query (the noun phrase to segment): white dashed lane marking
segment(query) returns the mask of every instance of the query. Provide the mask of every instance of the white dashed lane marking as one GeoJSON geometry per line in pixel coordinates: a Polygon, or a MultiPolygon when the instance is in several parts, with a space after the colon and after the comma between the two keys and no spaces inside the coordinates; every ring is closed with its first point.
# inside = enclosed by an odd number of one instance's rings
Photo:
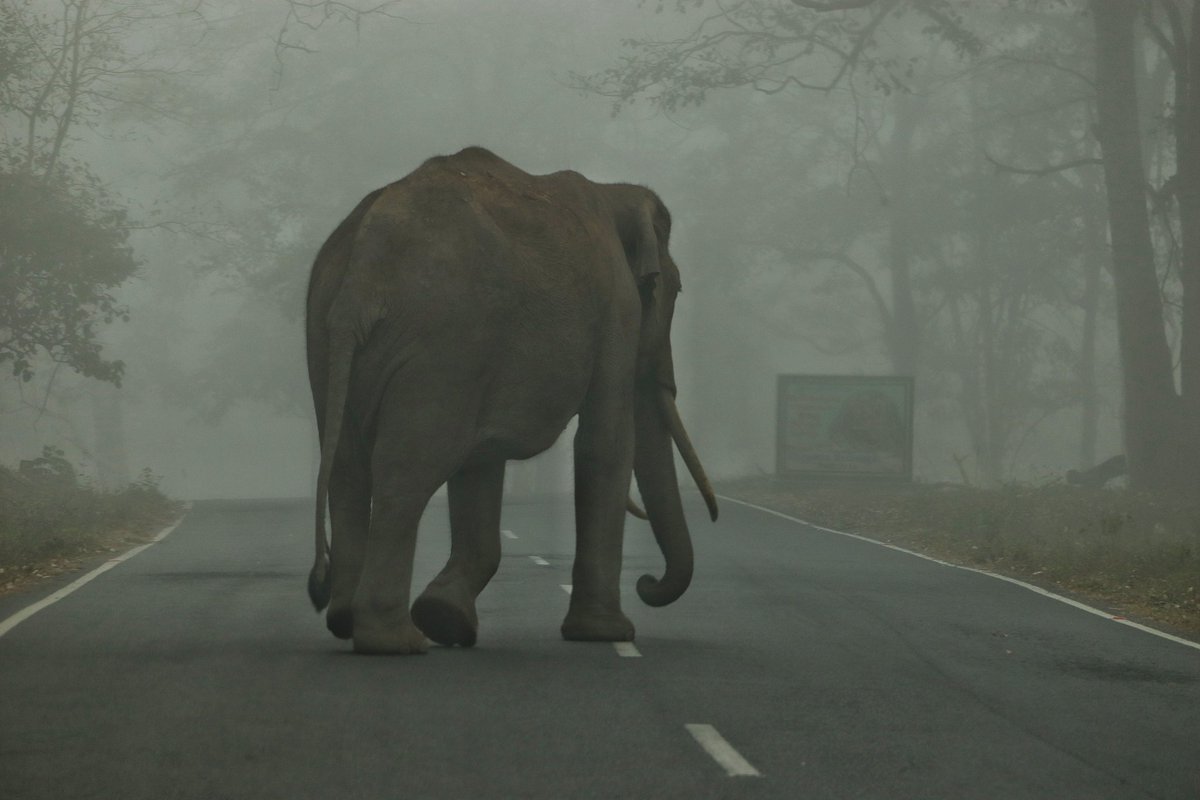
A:
{"type": "Polygon", "coordinates": [[[501,531],[502,535],[507,538],[512,539],[516,539],[519,537],[512,531],[506,529],[501,531]]]}
{"type": "Polygon", "coordinates": [[[549,562],[543,558],[535,555],[528,556],[535,564],[543,566],[548,566],[549,562]]]}
{"type": "Polygon", "coordinates": [[[757,777],[762,775],[728,743],[712,725],[693,723],[684,726],[702,748],[732,777],[744,776],[757,777]]]}

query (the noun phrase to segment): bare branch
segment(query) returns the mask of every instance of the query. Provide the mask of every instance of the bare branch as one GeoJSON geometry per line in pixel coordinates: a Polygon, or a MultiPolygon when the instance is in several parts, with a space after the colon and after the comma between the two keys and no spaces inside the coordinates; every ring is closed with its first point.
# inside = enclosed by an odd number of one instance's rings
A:
{"type": "Polygon", "coordinates": [[[351,22],[359,31],[363,18],[370,16],[381,16],[393,19],[400,19],[393,11],[403,0],[388,0],[366,7],[360,7],[356,4],[337,0],[286,0],[287,10],[276,36],[275,45],[277,81],[281,76],[283,55],[286,51],[293,50],[311,54],[318,51],[289,39],[289,30],[295,26],[315,31],[331,20],[341,22],[351,22]]]}
{"type": "Polygon", "coordinates": [[[1058,164],[1037,168],[1021,168],[1001,162],[989,154],[985,152],[983,157],[1000,172],[1003,172],[1040,177],[1085,166],[1104,165],[1103,159],[1096,157],[1083,157],[1058,164]]]}
{"type": "Polygon", "coordinates": [[[791,0],[792,3],[800,7],[821,12],[861,9],[874,5],[879,0],[791,0]]]}
{"type": "Polygon", "coordinates": [[[873,17],[868,24],[864,26],[848,55],[843,59],[840,69],[830,83],[831,89],[837,85],[849,70],[856,66],[859,57],[880,24],[898,4],[898,0],[889,0],[878,14],[873,17]]]}
{"type": "Polygon", "coordinates": [[[1095,81],[1093,76],[1086,73],[1047,58],[1024,56],[1020,57],[1010,54],[1001,54],[994,59],[998,62],[1006,62],[1016,64],[1044,67],[1058,71],[1078,79],[1091,87],[1095,88],[1095,81]]]}
{"type": "Polygon", "coordinates": [[[885,331],[890,328],[892,320],[892,313],[873,275],[861,264],[844,253],[835,251],[811,250],[798,250],[790,253],[793,257],[828,261],[844,266],[857,276],[864,282],[878,313],[885,331]]]}
{"type": "Polygon", "coordinates": [[[1187,37],[1184,24],[1178,6],[1173,3],[1160,1],[1154,5],[1160,5],[1166,14],[1171,33],[1170,37],[1154,22],[1153,5],[1145,6],[1143,22],[1152,39],[1166,54],[1176,75],[1186,78],[1188,58],[1187,49],[1187,37]]]}

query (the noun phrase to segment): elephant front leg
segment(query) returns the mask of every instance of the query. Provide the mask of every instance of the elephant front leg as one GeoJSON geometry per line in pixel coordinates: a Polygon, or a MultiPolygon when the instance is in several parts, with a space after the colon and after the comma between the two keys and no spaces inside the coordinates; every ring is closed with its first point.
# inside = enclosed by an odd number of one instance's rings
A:
{"type": "Polygon", "coordinates": [[[413,604],[412,617],[417,626],[432,640],[443,645],[473,646],[476,642],[478,625],[475,601],[497,570],[500,562],[500,523],[505,467],[505,461],[461,471],[448,481],[451,534],[451,553],[446,565],[413,604]]]}
{"type": "Polygon", "coordinates": [[[618,409],[616,413],[581,413],[574,449],[575,485],[576,551],[572,574],[573,584],[569,609],[561,629],[564,639],[586,641],[633,641],[635,632],[634,626],[621,610],[619,585],[622,560],[624,520],[633,464],[633,433],[632,412],[625,414],[618,409]]]}

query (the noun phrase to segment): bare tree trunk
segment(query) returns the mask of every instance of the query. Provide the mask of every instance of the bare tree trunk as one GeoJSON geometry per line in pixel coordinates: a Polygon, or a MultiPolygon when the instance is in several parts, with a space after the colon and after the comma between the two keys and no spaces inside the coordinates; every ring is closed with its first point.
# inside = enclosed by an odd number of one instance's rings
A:
{"type": "Polygon", "coordinates": [[[117,491],[129,485],[131,478],[126,443],[122,400],[120,390],[108,384],[96,382],[88,393],[93,413],[94,435],[94,457],[97,482],[103,491],[117,491]]]}
{"type": "Polygon", "coordinates": [[[1193,425],[1200,424],[1200,54],[1200,2],[1192,5],[1189,36],[1180,31],[1176,34],[1175,85],[1176,193],[1181,234],[1182,330],[1180,361],[1183,414],[1193,425]]]}
{"type": "Polygon", "coordinates": [[[1088,202],[1084,210],[1084,222],[1085,250],[1083,267],[1084,271],[1084,287],[1082,301],[1084,315],[1080,348],[1077,369],[1081,395],[1081,423],[1078,465],[1079,470],[1088,469],[1095,465],[1099,410],[1099,395],[1096,377],[1097,332],[1100,303],[1100,293],[1102,273],[1107,259],[1103,239],[1105,230],[1093,204],[1088,202]]]}
{"type": "MultiPolygon", "coordinates": [[[[983,389],[981,383],[981,367],[973,355],[979,351],[978,343],[969,340],[976,333],[967,323],[959,306],[960,296],[951,296],[947,303],[955,344],[953,348],[955,368],[959,376],[960,386],[957,398],[963,416],[971,446],[971,452],[975,462],[975,473],[977,478],[987,484],[986,466],[982,463],[987,449],[986,416],[983,412],[983,389]]],[[[964,467],[965,458],[959,458],[956,454],[955,459],[966,483],[971,483],[964,467]]]]}
{"type": "Polygon", "coordinates": [[[1126,451],[1132,485],[1148,488],[1173,484],[1183,477],[1181,458],[1184,448],[1178,446],[1178,404],[1149,227],[1137,100],[1134,24],[1139,5],[1122,0],[1092,0],[1091,8],[1096,37],[1098,135],[1103,155],[1117,304],[1119,346],[1123,377],[1126,451]]]}
{"type": "Polygon", "coordinates": [[[910,214],[914,211],[906,196],[907,187],[911,185],[910,177],[912,144],[919,112],[919,100],[903,93],[897,93],[895,97],[895,127],[889,144],[887,159],[890,175],[888,264],[891,278],[891,314],[885,331],[889,355],[895,375],[912,376],[916,374],[919,346],[919,328],[911,281],[912,241],[910,214]]]}

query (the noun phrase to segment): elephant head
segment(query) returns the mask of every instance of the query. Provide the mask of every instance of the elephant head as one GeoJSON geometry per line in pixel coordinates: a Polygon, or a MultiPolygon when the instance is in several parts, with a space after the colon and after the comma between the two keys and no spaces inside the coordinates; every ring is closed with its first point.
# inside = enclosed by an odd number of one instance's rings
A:
{"type": "Polygon", "coordinates": [[[715,495],[681,420],[675,401],[677,391],[670,341],[670,332],[676,299],[682,287],[679,270],[668,250],[671,222],[669,211],[654,193],[640,186],[614,186],[618,232],[641,296],[642,316],[636,378],[636,443],[634,473],[652,529],[667,564],[663,578],[643,574],[636,585],[639,597],[650,606],[663,606],[676,600],[688,588],[693,570],[693,550],[682,506],[673,455],[676,447],[705,500],[712,520],[719,515],[715,495]]]}

